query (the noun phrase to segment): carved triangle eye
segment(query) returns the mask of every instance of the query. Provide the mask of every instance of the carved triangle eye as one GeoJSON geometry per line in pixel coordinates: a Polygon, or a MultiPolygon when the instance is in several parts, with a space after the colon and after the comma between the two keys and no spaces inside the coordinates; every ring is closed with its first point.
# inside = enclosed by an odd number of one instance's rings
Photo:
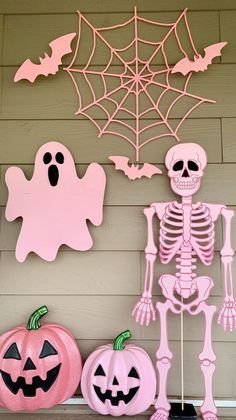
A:
{"type": "Polygon", "coordinates": [[[94,375],[97,376],[106,376],[106,375],[101,365],[99,365],[96,370],[94,375]]]}
{"type": "Polygon", "coordinates": [[[54,347],[46,340],[45,340],[39,357],[40,359],[53,355],[57,355],[58,353],[54,347]]]}
{"type": "Polygon", "coordinates": [[[128,377],[132,377],[135,378],[140,379],[137,371],[134,367],[132,367],[128,375],[128,377]]]}
{"type": "Polygon", "coordinates": [[[16,343],[13,343],[8,349],[5,354],[3,358],[6,359],[14,359],[21,360],[21,357],[16,343]]]}

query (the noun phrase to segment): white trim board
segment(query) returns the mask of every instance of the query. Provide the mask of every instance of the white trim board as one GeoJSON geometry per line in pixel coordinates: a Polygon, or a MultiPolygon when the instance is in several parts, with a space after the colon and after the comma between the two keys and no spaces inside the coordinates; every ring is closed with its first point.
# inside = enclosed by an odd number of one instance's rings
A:
{"type": "MultiPolygon", "coordinates": [[[[236,400],[222,400],[216,399],[215,402],[216,407],[221,408],[236,408],[236,400]]],[[[87,405],[83,397],[76,397],[75,398],[71,398],[64,402],[63,405],[87,405]]],[[[200,407],[202,405],[203,401],[204,400],[196,400],[186,399],[185,402],[188,403],[192,404],[196,407],[200,407]]],[[[179,402],[182,400],[178,399],[171,399],[168,401],[173,402],[179,402]]]]}

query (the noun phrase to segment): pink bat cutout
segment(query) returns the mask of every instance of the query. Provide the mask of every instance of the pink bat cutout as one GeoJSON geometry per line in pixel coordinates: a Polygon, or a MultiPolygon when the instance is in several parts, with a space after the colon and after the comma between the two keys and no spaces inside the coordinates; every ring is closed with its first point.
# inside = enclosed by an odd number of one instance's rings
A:
{"type": "Polygon", "coordinates": [[[75,87],[79,103],[76,115],[86,116],[94,123],[99,132],[99,137],[108,134],[118,136],[130,144],[134,151],[135,168],[131,169],[128,163],[129,157],[124,162],[124,156],[115,156],[109,157],[116,163],[116,169],[122,170],[129,179],[139,179],[144,176],[148,177],[162,172],[153,165],[145,166],[139,164],[141,150],[151,142],[167,137],[172,138],[176,141],[180,140],[178,132],[187,117],[200,105],[204,103],[212,103],[216,102],[194,94],[188,91],[189,83],[193,72],[191,71],[186,77],[182,76],[182,87],[179,86],[179,79],[172,75],[173,66],[169,63],[171,59],[167,46],[171,38],[175,41],[180,57],[188,57],[178,33],[179,25],[185,25],[190,47],[194,54],[199,56],[194,44],[187,19],[187,8],[182,12],[175,22],[164,23],[146,19],[138,16],[136,7],[134,8],[134,16],[124,23],[104,28],[96,28],[78,11],[79,23],[77,45],[70,65],[64,69],[70,76],[75,87]],[[93,40],[86,64],[81,67],[83,48],[83,37],[84,29],[90,33],[93,40]],[[109,56],[107,63],[100,69],[94,68],[94,58],[97,53],[97,45],[99,45],[99,54],[104,48],[104,53],[109,56]],[[172,112],[179,104],[183,104],[186,110],[181,115],[178,123],[171,118],[172,112]],[[134,35],[125,46],[123,40],[123,33],[128,27],[134,35]],[[161,38],[152,37],[148,32],[147,24],[152,29],[161,30],[161,38]],[[116,33],[116,45],[113,37],[114,32],[116,33]],[[119,65],[114,71],[114,63],[119,65]],[[152,121],[145,124],[144,119],[152,121]],[[147,53],[144,59],[142,51],[147,53]],[[157,120],[152,122],[155,115],[157,120]],[[79,68],[75,63],[80,63],[79,68]],[[97,119],[95,115],[101,116],[97,119]],[[161,62],[161,67],[157,66],[161,62]],[[113,80],[114,84],[109,83],[113,80]]]}
{"type": "Polygon", "coordinates": [[[213,279],[208,276],[200,276],[196,273],[198,260],[206,266],[211,266],[214,257],[215,227],[218,218],[222,216],[224,220],[224,243],[221,253],[221,262],[223,266],[225,296],[224,303],[218,318],[218,323],[226,330],[233,331],[236,327],[236,302],[233,291],[232,260],[234,253],[231,245],[230,230],[231,222],[234,212],[222,204],[215,204],[199,202],[193,203],[193,196],[199,190],[207,160],[206,153],[199,145],[191,143],[174,145],[166,155],[165,161],[172,190],[181,197],[180,201],[161,203],[153,203],[143,211],[147,220],[147,245],[145,250],[146,258],[146,272],[143,296],[132,311],[138,323],[149,325],[151,320],[155,321],[157,310],[160,320],[160,346],[156,353],[159,378],[159,393],[155,405],[156,411],[150,420],[168,420],[170,405],[167,398],[167,379],[172,360],[172,353],[169,348],[168,340],[167,317],[169,311],[175,314],[180,314],[186,311],[193,316],[203,313],[205,322],[205,335],[203,348],[199,356],[201,369],[203,374],[205,387],[205,397],[201,408],[201,412],[204,420],[217,420],[217,411],[213,397],[212,383],[216,357],[212,345],[212,322],[217,306],[206,304],[213,285],[213,279]],[[176,272],[162,275],[158,281],[165,298],[165,302],[157,302],[155,309],[152,299],[153,271],[157,253],[157,248],[154,241],[153,224],[154,216],[160,220],[159,241],[159,249],[160,263],[168,265],[175,257],[176,263],[176,272]]]}
{"type": "Polygon", "coordinates": [[[36,156],[34,172],[31,180],[27,180],[22,170],[17,167],[11,167],[7,169],[5,177],[9,193],[6,209],[6,220],[12,221],[19,217],[24,218],[16,247],[16,259],[22,263],[30,252],[34,252],[47,261],[53,261],[56,257],[59,247],[64,244],[78,251],[86,251],[92,247],[93,241],[87,226],[88,219],[97,227],[102,223],[103,215],[103,204],[106,179],[104,170],[99,164],[93,163],[89,165],[83,178],[78,178],[72,155],[65,146],[57,142],[50,142],[43,145],[38,151],[36,156]]]}
{"type": "Polygon", "coordinates": [[[205,71],[212,62],[213,58],[218,57],[216,56],[221,56],[221,51],[223,47],[228,43],[226,42],[221,42],[209,46],[204,49],[205,53],[204,57],[203,57],[199,54],[194,56],[194,61],[190,60],[187,56],[179,61],[180,62],[176,63],[172,70],[172,73],[178,73],[178,72],[184,75],[184,76],[191,72],[205,71]]]}
{"type": "Polygon", "coordinates": [[[130,167],[128,163],[130,159],[124,156],[110,156],[109,159],[113,161],[115,164],[115,169],[123,171],[126,176],[131,180],[141,179],[139,178],[144,177],[150,178],[155,174],[161,174],[162,172],[160,169],[148,163],[144,163],[144,164],[140,169],[139,165],[131,164],[131,166],[130,167]]]}
{"type": "Polygon", "coordinates": [[[49,45],[52,51],[51,58],[45,53],[44,57],[39,57],[40,64],[34,64],[29,58],[24,62],[17,71],[14,78],[14,82],[18,82],[20,80],[25,79],[33,83],[38,76],[41,75],[47,76],[50,74],[54,75],[58,72],[59,66],[62,62],[61,60],[63,56],[71,52],[72,51],[70,46],[72,41],[76,34],[77,33],[71,33],[62,36],[52,41],[49,45]]]}

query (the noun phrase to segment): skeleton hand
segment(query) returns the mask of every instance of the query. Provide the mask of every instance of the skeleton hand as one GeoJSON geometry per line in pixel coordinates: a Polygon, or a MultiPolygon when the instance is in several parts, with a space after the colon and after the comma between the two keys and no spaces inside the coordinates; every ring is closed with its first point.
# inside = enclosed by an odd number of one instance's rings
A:
{"type": "Polygon", "coordinates": [[[229,297],[225,297],[224,303],[218,318],[218,323],[219,325],[220,323],[224,330],[233,331],[236,327],[236,302],[233,296],[229,297]]]}
{"type": "Polygon", "coordinates": [[[152,298],[143,296],[140,300],[135,306],[132,313],[132,316],[135,316],[136,322],[140,323],[140,325],[143,325],[145,321],[146,326],[148,326],[150,322],[151,318],[154,322],[156,319],[156,313],[155,309],[153,305],[152,298]]]}

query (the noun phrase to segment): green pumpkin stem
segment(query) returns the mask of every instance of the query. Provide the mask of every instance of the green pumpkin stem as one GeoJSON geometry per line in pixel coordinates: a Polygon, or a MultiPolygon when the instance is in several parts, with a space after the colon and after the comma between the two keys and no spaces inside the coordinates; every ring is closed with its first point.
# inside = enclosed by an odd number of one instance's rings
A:
{"type": "Polygon", "coordinates": [[[132,335],[130,331],[131,330],[126,330],[118,335],[115,339],[113,345],[113,350],[118,351],[120,351],[124,349],[125,348],[124,343],[125,340],[129,339],[132,335]]]}
{"type": "Polygon", "coordinates": [[[48,309],[47,306],[44,305],[36,310],[37,311],[33,312],[28,321],[27,326],[27,330],[36,330],[40,328],[41,327],[40,322],[39,322],[42,317],[43,316],[48,313],[48,309]]]}

